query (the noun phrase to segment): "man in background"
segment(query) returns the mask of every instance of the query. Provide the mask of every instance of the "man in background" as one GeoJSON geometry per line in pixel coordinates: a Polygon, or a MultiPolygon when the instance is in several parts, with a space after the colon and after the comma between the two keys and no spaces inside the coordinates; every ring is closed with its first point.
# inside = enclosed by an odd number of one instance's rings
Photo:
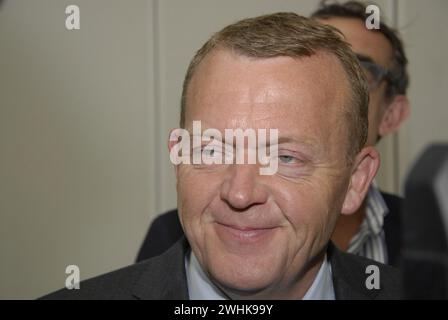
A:
{"type": "MultiPolygon", "coordinates": [[[[334,27],[340,30],[356,54],[364,70],[369,86],[369,127],[367,145],[373,146],[383,137],[396,131],[404,120],[409,116],[410,108],[406,93],[409,81],[407,70],[407,60],[402,42],[399,37],[398,33],[381,21],[379,30],[368,30],[365,25],[366,17],[366,5],[356,1],[350,1],[343,4],[336,3],[328,4],[326,0],[311,16],[320,22],[334,27]]],[[[363,204],[354,215],[340,215],[332,240],[339,249],[375,260],[382,263],[397,265],[400,259],[400,227],[399,214],[401,199],[396,196],[380,192],[377,186],[373,182],[363,204]]],[[[179,222],[177,210],[173,210],[156,218],[150,228],[138,255],[137,262],[159,254],[165,251],[183,235],[183,231],[179,222]]]]}
{"type": "MultiPolygon", "coordinates": [[[[396,131],[404,120],[409,116],[410,108],[406,93],[409,81],[407,70],[407,60],[402,42],[396,32],[381,21],[379,30],[365,28],[365,21],[367,17],[365,5],[359,2],[350,1],[344,4],[324,4],[311,16],[321,22],[333,26],[342,32],[346,40],[352,47],[365,71],[369,85],[369,131],[367,145],[374,145],[383,137],[396,131]]],[[[380,262],[398,265],[400,258],[400,227],[399,214],[401,199],[392,195],[381,193],[375,183],[373,183],[363,205],[356,214],[349,216],[341,216],[332,238],[333,242],[342,250],[364,256],[380,262]]]]}

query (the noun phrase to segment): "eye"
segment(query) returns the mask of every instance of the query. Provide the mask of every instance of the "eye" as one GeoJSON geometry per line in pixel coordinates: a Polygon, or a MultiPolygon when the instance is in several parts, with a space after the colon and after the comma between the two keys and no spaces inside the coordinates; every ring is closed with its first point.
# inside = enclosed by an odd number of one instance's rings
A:
{"type": "Polygon", "coordinates": [[[280,154],[279,159],[282,163],[290,164],[294,164],[298,162],[298,159],[293,156],[287,155],[281,155],[280,154]]]}
{"type": "Polygon", "coordinates": [[[208,147],[209,148],[202,148],[201,150],[204,155],[209,157],[213,157],[215,154],[215,150],[212,146],[212,148],[208,147]]]}

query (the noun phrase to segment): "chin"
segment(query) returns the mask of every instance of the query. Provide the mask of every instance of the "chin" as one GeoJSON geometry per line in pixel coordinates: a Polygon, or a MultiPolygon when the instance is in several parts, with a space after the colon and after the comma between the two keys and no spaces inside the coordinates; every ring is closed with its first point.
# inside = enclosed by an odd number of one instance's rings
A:
{"type": "Polygon", "coordinates": [[[225,291],[241,296],[250,295],[254,295],[273,285],[277,280],[276,275],[281,274],[279,266],[277,263],[272,263],[273,260],[265,257],[257,259],[254,257],[231,257],[223,256],[222,259],[214,260],[215,262],[210,265],[210,273],[214,281],[225,291]]]}

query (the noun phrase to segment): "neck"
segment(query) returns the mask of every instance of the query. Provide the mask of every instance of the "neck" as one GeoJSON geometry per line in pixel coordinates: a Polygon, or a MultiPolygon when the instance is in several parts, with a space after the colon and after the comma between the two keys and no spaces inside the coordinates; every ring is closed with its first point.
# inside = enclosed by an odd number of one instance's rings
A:
{"type": "Polygon", "coordinates": [[[341,215],[338,220],[333,234],[331,239],[338,248],[343,251],[347,251],[351,240],[357,233],[365,217],[366,206],[364,202],[359,209],[355,213],[351,215],[341,215]]]}

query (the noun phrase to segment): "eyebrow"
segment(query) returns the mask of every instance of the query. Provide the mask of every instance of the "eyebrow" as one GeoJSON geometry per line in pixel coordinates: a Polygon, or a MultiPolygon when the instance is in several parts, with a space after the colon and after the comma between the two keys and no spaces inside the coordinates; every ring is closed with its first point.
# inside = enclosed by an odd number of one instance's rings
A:
{"type": "MultiPolygon", "coordinates": [[[[318,151],[320,148],[319,149],[320,144],[316,141],[313,139],[299,139],[291,137],[279,137],[278,141],[278,145],[285,144],[289,143],[297,145],[302,146],[311,151],[314,152],[318,151]]],[[[270,146],[270,142],[268,139],[267,144],[267,146],[270,146]]]]}
{"type": "Polygon", "coordinates": [[[283,137],[279,137],[278,142],[279,144],[284,143],[293,143],[298,144],[309,145],[311,146],[315,144],[317,142],[313,139],[309,139],[307,138],[303,139],[293,138],[295,137],[281,136],[283,137]]]}
{"type": "MultiPolygon", "coordinates": [[[[285,144],[289,143],[298,145],[303,146],[311,150],[315,150],[318,148],[319,144],[316,140],[312,139],[299,139],[292,137],[282,136],[284,137],[279,137],[278,140],[277,145],[285,144]]],[[[225,142],[225,137],[226,136],[222,135],[222,141],[221,139],[217,139],[217,137],[213,137],[212,141],[215,140],[226,143],[225,142]]],[[[191,141],[194,137],[198,137],[201,138],[204,136],[200,135],[193,135],[193,133],[190,137],[191,141]]],[[[266,140],[266,146],[268,147],[271,145],[270,140],[268,137],[266,140]]],[[[258,137],[257,140],[258,142],[258,137]]]]}

